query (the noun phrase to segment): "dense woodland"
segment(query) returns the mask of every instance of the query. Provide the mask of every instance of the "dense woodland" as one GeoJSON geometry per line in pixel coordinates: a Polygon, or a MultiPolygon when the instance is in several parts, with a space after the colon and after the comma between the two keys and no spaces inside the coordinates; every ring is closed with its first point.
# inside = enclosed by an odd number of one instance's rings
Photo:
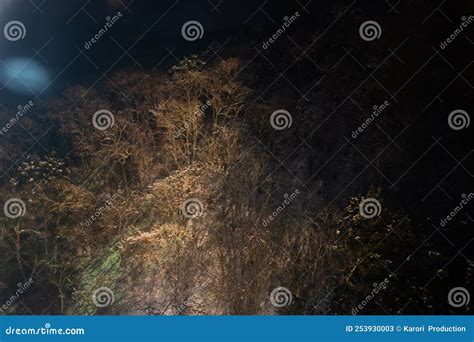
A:
{"type": "MultiPolygon", "coordinates": [[[[436,15],[422,26],[419,21],[429,13],[423,0],[398,5],[404,24],[394,15],[379,16],[384,25],[383,39],[365,43],[358,35],[359,23],[376,14],[352,6],[329,33],[324,31],[350,5],[342,0],[320,14],[315,7],[309,15],[295,4],[288,13],[301,12],[301,17],[271,46],[262,50],[261,45],[279,26],[245,27],[220,50],[218,41],[157,70],[121,67],[92,88],[87,84],[72,85],[44,103],[36,104],[1,139],[0,153],[2,205],[8,198],[20,198],[26,203],[26,214],[17,218],[0,217],[0,306],[17,290],[17,284],[33,279],[32,285],[3,314],[351,314],[362,301],[367,301],[358,314],[411,314],[470,313],[470,307],[454,308],[447,303],[447,294],[454,286],[472,287],[472,223],[461,213],[440,233],[433,228],[459,201],[461,193],[472,193],[472,176],[460,167],[440,185],[454,199],[450,201],[437,189],[424,201],[420,201],[454,166],[451,156],[461,161],[471,149],[472,127],[460,133],[446,126],[446,117],[453,107],[465,107],[472,98],[472,88],[459,79],[450,86],[444,102],[435,101],[427,112],[422,110],[453,77],[453,70],[438,56],[422,71],[420,67],[432,53],[431,48],[451,32],[443,17],[436,15]],[[292,291],[292,303],[278,308],[269,302],[270,293],[280,285],[292,291]],[[291,112],[291,127],[276,131],[268,119],[279,108],[291,112]],[[361,215],[359,205],[366,198],[376,198],[381,204],[381,214],[369,219],[361,215]],[[94,304],[91,295],[101,286],[113,290],[113,304],[101,308],[94,304]],[[391,103],[356,140],[351,135],[373,112],[373,105],[391,103]],[[94,126],[93,115],[101,109],[113,114],[113,125],[103,130],[94,126]],[[202,212],[183,215],[182,205],[189,199],[199,199],[202,212]],[[415,163],[439,137],[448,154],[438,146],[412,168],[415,163]],[[381,283],[387,284],[371,300],[366,297],[381,283]],[[284,211],[276,208],[297,190],[284,211]],[[277,210],[276,218],[262,223],[277,210]],[[38,144],[35,136],[44,136],[38,144]]],[[[444,55],[460,72],[473,57],[460,53],[468,42],[462,39],[444,55]]],[[[472,66],[462,73],[472,83],[472,66]]],[[[448,15],[458,19],[461,6],[448,15]]],[[[0,118],[11,118],[15,112],[4,112],[0,118]]]]}

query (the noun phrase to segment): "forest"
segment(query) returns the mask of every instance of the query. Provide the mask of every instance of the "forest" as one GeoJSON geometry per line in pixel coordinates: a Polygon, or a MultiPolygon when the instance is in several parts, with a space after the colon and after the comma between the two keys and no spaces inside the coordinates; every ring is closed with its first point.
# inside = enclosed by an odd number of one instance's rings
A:
{"type": "MultiPolygon", "coordinates": [[[[147,44],[128,50],[133,57],[89,76],[71,78],[55,92],[15,97],[13,106],[0,106],[0,204],[0,314],[149,315],[468,314],[473,271],[472,150],[472,101],[473,89],[471,5],[468,1],[441,5],[433,1],[417,0],[395,3],[338,0],[333,3],[277,1],[278,6],[250,1],[242,7],[251,9],[238,24],[211,30],[199,22],[187,32],[182,20],[175,23],[179,52],[162,51],[167,58],[157,66],[147,63],[158,47],[147,44]]],[[[163,15],[151,2],[110,8],[109,22],[97,15],[82,53],[113,62],[123,54],[108,54],[108,46],[115,37],[133,35],[132,28],[154,35],[137,24],[140,18],[163,15]]],[[[209,14],[230,20],[241,14],[223,6],[209,14]]],[[[182,6],[170,9],[191,16],[182,6]]]]}

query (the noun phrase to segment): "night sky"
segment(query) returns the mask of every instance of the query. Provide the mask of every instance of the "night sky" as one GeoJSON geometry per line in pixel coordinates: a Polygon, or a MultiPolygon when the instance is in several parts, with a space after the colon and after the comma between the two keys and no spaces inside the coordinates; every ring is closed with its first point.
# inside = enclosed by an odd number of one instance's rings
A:
{"type": "MultiPolygon", "coordinates": [[[[38,0],[26,1],[14,1],[2,0],[0,5],[2,28],[8,21],[17,20],[24,24],[26,33],[23,39],[16,41],[0,40],[0,59],[4,63],[14,58],[23,58],[17,67],[24,67],[23,72],[40,73],[44,70],[50,78],[43,81],[35,88],[25,89],[25,84],[14,86],[13,92],[4,86],[0,92],[0,103],[8,107],[22,101],[17,97],[21,94],[27,98],[39,96],[40,100],[46,96],[57,93],[67,85],[79,82],[92,85],[97,79],[113,70],[128,67],[136,67],[142,69],[164,68],[174,63],[183,56],[203,49],[213,41],[223,42],[227,38],[238,33],[245,26],[263,25],[274,22],[279,16],[283,17],[285,7],[284,2],[275,2],[263,11],[259,9],[265,2],[245,1],[234,2],[210,1],[167,1],[153,2],[121,0],[97,1],[72,0],[67,2],[38,0]],[[181,38],[181,26],[189,20],[196,20],[203,24],[205,33],[202,39],[191,43],[181,38]],[[123,16],[88,50],[84,45],[105,26],[108,16],[112,17],[120,11],[123,16]]],[[[10,80],[10,85],[16,82],[10,80]]]]}
{"type": "MultiPolygon", "coordinates": [[[[224,74],[218,63],[234,57],[241,64],[235,77],[249,94],[234,120],[221,120],[222,128],[239,123],[268,161],[269,175],[276,178],[269,190],[260,185],[254,189],[261,196],[273,190],[278,202],[296,186],[305,190],[306,197],[294,217],[310,212],[316,218],[335,207],[345,208],[350,198],[374,191],[383,198],[383,206],[413,221],[413,237],[400,238],[394,228],[379,243],[396,261],[380,270],[397,276],[400,293],[409,297],[389,308],[411,313],[428,312],[447,312],[445,301],[447,291],[460,285],[470,289],[472,269],[472,204],[445,228],[436,225],[472,191],[472,133],[473,53],[474,1],[455,2],[420,0],[401,1],[345,0],[326,2],[318,0],[275,1],[269,0],[160,0],[0,0],[0,123],[8,122],[19,105],[34,101],[34,109],[3,137],[4,175],[10,176],[30,153],[36,153],[27,143],[20,144],[19,131],[42,154],[53,150],[88,177],[87,155],[75,154],[73,125],[79,114],[91,116],[104,108],[82,106],[108,101],[117,118],[117,128],[121,120],[140,121],[134,116],[138,111],[161,145],[166,129],[154,127],[149,104],[138,97],[144,108],[127,107],[119,96],[110,95],[116,71],[127,70],[126,82],[138,88],[143,80],[148,79],[145,92],[166,96],[166,85],[174,89],[169,98],[186,88],[173,77],[177,72],[171,68],[193,54],[199,54],[210,84],[224,74]],[[297,22],[281,35],[269,49],[263,46],[297,10],[301,13],[297,22]],[[287,112],[292,121],[283,131],[272,126],[272,115],[277,112],[287,112]],[[75,84],[87,90],[70,107],[65,90],[75,84]],[[420,288],[431,296],[427,303],[413,302],[409,290],[420,288]],[[190,39],[182,31],[189,22],[201,29],[199,39],[190,39]],[[377,35],[369,38],[362,29],[369,22],[377,35]],[[374,117],[373,110],[389,101],[388,109],[374,117]],[[462,120],[456,128],[453,116],[462,120]],[[155,91],[151,84],[164,85],[155,91]],[[210,59],[201,58],[206,50],[210,59]],[[443,255],[437,262],[434,254],[443,255]],[[133,75],[141,75],[137,82],[133,75]]],[[[203,102],[226,87],[204,94],[202,78],[196,80],[196,101],[203,102]]],[[[202,133],[216,140],[208,121],[204,120],[202,133]]],[[[91,129],[87,137],[101,136],[86,119],[82,124],[91,129]]],[[[158,168],[162,157],[153,146],[152,152],[158,168]]],[[[173,109],[164,113],[174,117],[186,111],[173,109]]],[[[130,179],[136,180],[135,164],[131,163],[130,179]]],[[[240,151],[244,162],[248,151],[240,151]]],[[[364,279],[370,288],[374,280],[364,279]]],[[[164,176],[157,171],[156,178],[164,176]]]]}

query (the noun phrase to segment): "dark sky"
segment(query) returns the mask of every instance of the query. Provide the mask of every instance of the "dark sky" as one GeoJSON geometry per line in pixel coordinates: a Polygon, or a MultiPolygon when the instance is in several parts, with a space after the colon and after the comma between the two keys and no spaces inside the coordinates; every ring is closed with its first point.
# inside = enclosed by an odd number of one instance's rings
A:
{"type": "Polygon", "coordinates": [[[1,76],[0,104],[7,107],[16,106],[19,96],[38,96],[43,97],[58,93],[67,85],[79,82],[90,84],[110,69],[133,67],[148,69],[159,66],[166,66],[187,54],[205,49],[212,41],[221,42],[239,32],[243,27],[270,24],[275,21],[280,21],[286,11],[285,1],[272,1],[271,5],[264,1],[240,1],[204,0],[196,1],[174,0],[147,1],[132,0],[0,0],[1,28],[11,21],[20,21],[25,27],[25,35],[23,39],[12,41],[0,37],[0,58],[4,75],[7,68],[15,75],[8,64],[14,58],[22,58],[19,62],[14,59],[16,67],[23,73],[27,73],[27,84],[31,74],[34,78],[41,68],[49,75],[49,80],[44,80],[38,89],[20,84],[12,88],[11,74],[1,76]],[[190,42],[183,39],[181,35],[181,28],[184,23],[191,20],[196,20],[202,24],[204,31],[202,39],[190,42]],[[115,16],[119,10],[123,16],[88,50],[83,47],[105,25],[107,16],[115,16]]]}

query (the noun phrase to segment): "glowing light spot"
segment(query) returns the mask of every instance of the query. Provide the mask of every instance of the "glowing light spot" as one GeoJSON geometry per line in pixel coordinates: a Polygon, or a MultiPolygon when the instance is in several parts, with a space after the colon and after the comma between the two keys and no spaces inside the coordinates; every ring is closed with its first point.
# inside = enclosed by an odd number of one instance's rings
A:
{"type": "Polygon", "coordinates": [[[6,60],[0,70],[0,81],[2,84],[2,88],[4,87],[12,91],[23,94],[33,94],[35,95],[44,90],[49,84],[50,78],[48,73],[44,67],[32,60],[25,58],[13,58],[6,60]]]}

